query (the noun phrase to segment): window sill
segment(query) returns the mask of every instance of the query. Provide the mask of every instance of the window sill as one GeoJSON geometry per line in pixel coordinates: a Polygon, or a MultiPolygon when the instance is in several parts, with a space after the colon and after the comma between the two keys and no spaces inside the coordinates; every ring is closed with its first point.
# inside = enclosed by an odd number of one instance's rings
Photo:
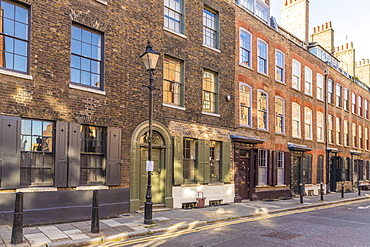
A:
{"type": "Polygon", "coordinates": [[[199,187],[200,185],[201,184],[193,183],[184,183],[186,184],[182,184],[181,187],[199,187]]]}
{"type": "Polygon", "coordinates": [[[256,129],[261,132],[268,133],[269,133],[271,132],[265,129],[258,129],[260,128],[256,129]]]}
{"type": "Polygon", "coordinates": [[[205,44],[203,44],[203,48],[204,47],[215,52],[220,53],[221,53],[221,50],[217,49],[218,48],[211,47],[205,44]]]}
{"type": "Polygon", "coordinates": [[[96,89],[86,87],[73,84],[69,84],[69,88],[85,91],[98,94],[105,95],[107,94],[105,93],[107,92],[103,91],[96,89]]]}
{"type": "Polygon", "coordinates": [[[186,108],[185,107],[173,105],[165,103],[162,103],[163,106],[176,109],[180,110],[184,110],[185,112],[186,108]]]}
{"type": "Polygon", "coordinates": [[[107,1],[105,0],[94,0],[104,5],[107,5],[107,1]]]}
{"type": "Polygon", "coordinates": [[[267,185],[257,185],[256,188],[269,188],[269,186],[267,185]]]}
{"type": "Polygon", "coordinates": [[[291,87],[291,89],[297,92],[302,93],[301,90],[293,87],[291,87]]]}
{"type": "Polygon", "coordinates": [[[30,192],[42,192],[57,191],[57,188],[55,187],[35,187],[33,188],[24,188],[16,189],[16,192],[21,192],[25,193],[30,192]]]}
{"type": "Polygon", "coordinates": [[[248,69],[252,71],[254,71],[254,69],[250,66],[246,65],[242,63],[239,63],[239,67],[240,66],[244,68],[248,69]]]}
{"type": "Polygon", "coordinates": [[[80,186],[75,188],[77,189],[75,190],[102,190],[109,189],[109,187],[107,186],[80,186]]]}
{"type": "Polygon", "coordinates": [[[181,33],[179,33],[170,29],[169,29],[165,27],[163,27],[163,31],[164,29],[165,31],[175,35],[184,39],[187,39],[187,36],[181,33]]]}
{"type": "Polygon", "coordinates": [[[251,129],[253,129],[253,127],[249,125],[240,124],[239,127],[251,129]]]}
{"type": "Polygon", "coordinates": [[[275,185],[276,188],[281,188],[288,187],[288,186],[284,184],[279,184],[281,185],[275,185]]]}
{"type": "Polygon", "coordinates": [[[30,75],[25,74],[13,71],[11,71],[3,69],[0,68],[0,74],[16,77],[24,79],[31,80],[34,78],[30,75]]]}
{"type": "Polygon", "coordinates": [[[292,139],[300,140],[304,140],[300,137],[296,136],[292,136],[292,139]]]}
{"type": "Polygon", "coordinates": [[[216,117],[220,117],[220,114],[213,113],[209,112],[206,112],[202,111],[202,114],[216,117]]]}
{"type": "Polygon", "coordinates": [[[304,95],[308,97],[313,98],[313,95],[311,94],[309,94],[305,92],[304,95]]]}
{"type": "Polygon", "coordinates": [[[275,82],[286,86],[286,83],[282,81],[278,80],[275,79],[275,82]]]}
{"type": "Polygon", "coordinates": [[[278,132],[275,132],[275,135],[280,136],[286,137],[286,134],[278,132]]]}
{"type": "Polygon", "coordinates": [[[268,76],[269,75],[262,72],[257,71],[258,74],[263,76],[267,78],[271,78],[268,76]]]}

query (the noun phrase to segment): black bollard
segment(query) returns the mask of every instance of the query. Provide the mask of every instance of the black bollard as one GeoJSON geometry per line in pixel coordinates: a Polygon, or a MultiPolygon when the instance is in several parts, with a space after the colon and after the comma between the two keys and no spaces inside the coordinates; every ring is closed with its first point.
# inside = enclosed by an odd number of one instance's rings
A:
{"type": "Polygon", "coordinates": [[[360,197],[361,193],[361,186],[359,180],[358,182],[358,194],[360,197]]]}
{"type": "Polygon", "coordinates": [[[344,198],[344,183],[342,183],[341,188],[342,188],[341,193],[341,198],[344,198]]]}
{"type": "Polygon", "coordinates": [[[303,204],[303,184],[301,183],[299,184],[300,190],[300,203],[303,204]]]}
{"type": "Polygon", "coordinates": [[[92,211],[91,229],[91,232],[94,233],[99,233],[99,209],[98,194],[98,190],[94,190],[93,193],[92,211]]]}
{"type": "Polygon", "coordinates": [[[321,181],[320,185],[320,189],[321,201],[324,201],[324,193],[323,188],[323,184],[321,181]]]}
{"type": "Polygon", "coordinates": [[[23,242],[23,193],[21,192],[17,192],[16,195],[15,206],[13,224],[11,240],[11,244],[19,244],[23,242]]]}

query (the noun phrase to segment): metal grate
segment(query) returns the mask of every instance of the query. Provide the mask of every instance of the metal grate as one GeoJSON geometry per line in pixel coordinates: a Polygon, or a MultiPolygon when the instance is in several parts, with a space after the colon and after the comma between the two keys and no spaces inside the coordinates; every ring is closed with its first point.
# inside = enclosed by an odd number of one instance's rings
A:
{"type": "Polygon", "coordinates": [[[211,201],[210,199],[209,204],[211,206],[217,206],[222,204],[222,200],[213,200],[211,201]]]}
{"type": "Polygon", "coordinates": [[[186,203],[182,203],[182,209],[191,209],[196,207],[196,202],[190,202],[186,203]]]}
{"type": "Polygon", "coordinates": [[[290,233],[285,232],[275,231],[276,232],[271,232],[263,235],[261,236],[269,237],[277,239],[285,240],[289,240],[294,238],[302,236],[302,235],[290,233]]]}

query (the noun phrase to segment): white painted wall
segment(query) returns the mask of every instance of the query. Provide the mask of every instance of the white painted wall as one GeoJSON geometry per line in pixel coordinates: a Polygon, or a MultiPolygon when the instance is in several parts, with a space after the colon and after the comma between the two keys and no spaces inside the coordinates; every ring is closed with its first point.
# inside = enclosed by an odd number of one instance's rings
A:
{"type": "Polygon", "coordinates": [[[172,189],[174,201],[174,208],[182,208],[182,203],[196,202],[196,198],[198,197],[198,192],[202,192],[206,198],[205,202],[205,206],[209,205],[209,201],[216,200],[222,200],[222,203],[229,203],[234,202],[234,198],[235,192],[234,190],[235,186],[234,184],[224,184],[222,185],[210,185],[188,186],[174,186],[172,189]]]}

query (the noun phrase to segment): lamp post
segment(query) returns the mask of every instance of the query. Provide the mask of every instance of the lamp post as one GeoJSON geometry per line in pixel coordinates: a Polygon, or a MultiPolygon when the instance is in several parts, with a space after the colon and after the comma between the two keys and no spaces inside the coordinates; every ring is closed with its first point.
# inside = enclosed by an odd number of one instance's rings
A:
{"type": "Polygon", "coordinates": [[[153,204],[152,200],[151,183],[151,173],[153,170],[154,164],[152,160],[152,129],[153,107],[153,92],[155,88],[154,84],[154,80],[153,76],[160,53],[153,50],[149,40],[146,47],[146,51],[140,56],[146,68],[149,73],[149,85],[142,85],[148,88],[150,92],[149,97],[149,128],[148,133],[149,131],[148,144],[148,159],[146,163],[146,170],[148,173],[148,180],[147,185],[146,198],[144,212],[144,224],[153,224],[152,217],[152,208],[153,204]]]}

